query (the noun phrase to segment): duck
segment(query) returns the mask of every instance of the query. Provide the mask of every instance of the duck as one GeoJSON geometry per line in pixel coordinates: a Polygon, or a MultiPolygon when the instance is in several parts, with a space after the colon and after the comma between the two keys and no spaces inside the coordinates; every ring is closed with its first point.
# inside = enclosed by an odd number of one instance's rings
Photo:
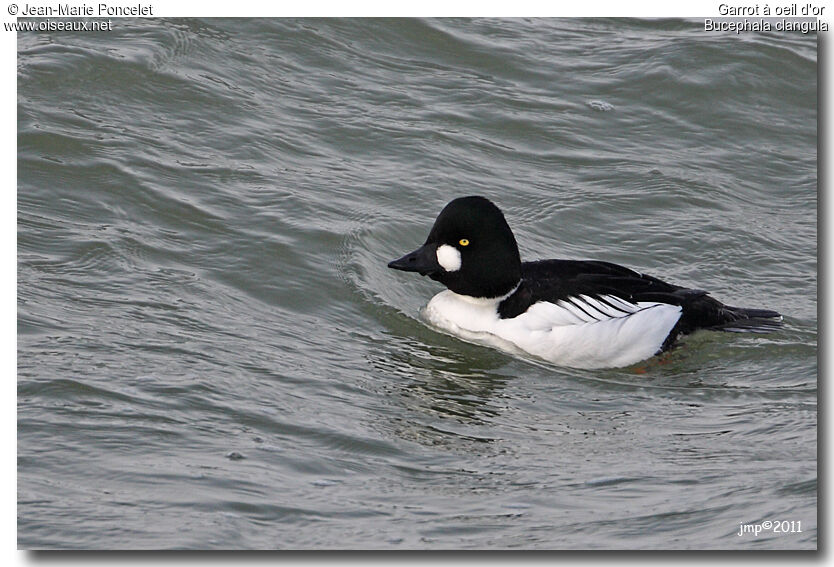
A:
{"type": "Polygon", "coordinates": [[[592,260],[551,259],[522,262],[514,234],[498,206],[483,196],[464,196],[450,201],[438,215],[423,246],[387,264],[391,269],[425,275],[448,288],[433,296],[422,312],[429,325],[469,342],[485,344],[513,353],[532,356],[562,367],[589,369],[629,367],[672,349],[681,337],[702,329],[711,331],[769,333],[781,328],[783,317],[777,311],[728,306],[710,296],[706,291],[679,286],[611,262],[592,260]]]}

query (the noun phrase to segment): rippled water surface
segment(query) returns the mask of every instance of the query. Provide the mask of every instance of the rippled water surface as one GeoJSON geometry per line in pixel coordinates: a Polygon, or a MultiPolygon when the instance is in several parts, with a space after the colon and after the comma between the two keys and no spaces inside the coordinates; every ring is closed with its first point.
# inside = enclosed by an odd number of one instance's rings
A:
{"type": "Polygon", "coordinates": [[[18,33],[18,542],[22,548],[527,548],[810,549],[817,543],[817,298],[816,37],[812,34],[704,34],[702,22],[613,20],[118,20],[110,33],[18,33]],[[386,262],[420,245],[443,204],[466,193],[487,195],[503,208],[526,258],[593,258],[621,263],[680,284],[708,290],[726,303],[775,309],[785,314],[784,331],[766,336],[700,333],[661,361],[618,370],[574,371],[519,358],[437,333],[420,320],[420,310],[441,287],[428,279],[387,269],[386,262]],[[739,534],[740,524],[796,521],[802,532],[739,534]]]}

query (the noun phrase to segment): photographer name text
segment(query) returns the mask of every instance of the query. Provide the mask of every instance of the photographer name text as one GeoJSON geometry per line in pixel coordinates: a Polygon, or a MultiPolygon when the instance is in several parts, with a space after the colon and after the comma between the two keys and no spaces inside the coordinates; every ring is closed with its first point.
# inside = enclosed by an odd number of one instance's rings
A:
{"type": "Polygon", "coordinates": [[[114,16],[153,16],[153,6],[140,4],[130,5],[113,5],[104,3],[75,5],[67,3],[53,5],[37,5],[27,4],[15,15],[25,17],[42,16],[61,17],[59,16],[91,17],[114,16]]]}

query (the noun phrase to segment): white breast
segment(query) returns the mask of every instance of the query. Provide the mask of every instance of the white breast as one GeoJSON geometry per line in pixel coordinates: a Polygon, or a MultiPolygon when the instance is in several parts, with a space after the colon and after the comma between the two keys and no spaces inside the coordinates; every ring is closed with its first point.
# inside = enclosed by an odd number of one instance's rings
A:
{"type": "Polygon", "coordinates": [[[538,302],[521,315],[508,319],[500,319],[497,313],[498,300],[473,299],[447,290],[436,295],[426,307],[424,315],[431,324],[467,340],[484,343],[508,350],[515,348],[562,366],[578,368],[608,368],[628,366],[657,354],[666,338],[681,316],[680,306],[652,302],[631,303],[612,296],[602,296],[599,300],[583,295],[556,303],[538,302]]]}

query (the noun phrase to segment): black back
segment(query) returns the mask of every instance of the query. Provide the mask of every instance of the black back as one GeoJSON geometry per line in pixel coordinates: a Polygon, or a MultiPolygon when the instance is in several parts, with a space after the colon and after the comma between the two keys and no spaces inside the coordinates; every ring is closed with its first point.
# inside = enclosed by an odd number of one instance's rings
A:
{"type": "Polygon", "coordinates": [[[518,290],[500,305],[499,313],[502,318],[512,318],[524,312],[529,306],[538,301],[556,302],[581,295],[588,295],[596,298],[603,295],[611,295],[632,303],[640,301],[652,301],[680,305],[686,300],[696,296],[707,295],[703,291],[686,289],[612,263],[596,261],[558,260],[545,260],[522,263],[522,282],[518,290]]]}
{"type": "Polygon", "coordinates": [[[663,347],[668,348],[680,334],[686,334],[701,328],[708,328],[735,331],[749,331],[768,332],[780,327],[782,317],[776,312],[768,310],[747,309],[727,306],[711,297],[703,290],[684,288],[612,263],[596,261],[558,260],[546,260],[522,263],[522,280],[517,290],[500,304],[498,309],[500,318],[513,318],[523,313],[532,305],[539,301],[556,303],[585,295],[598,299],[602,296],[610,295],[632,303],[641,302],[656,302],[682,306],[681,317],[663,347]]]}

